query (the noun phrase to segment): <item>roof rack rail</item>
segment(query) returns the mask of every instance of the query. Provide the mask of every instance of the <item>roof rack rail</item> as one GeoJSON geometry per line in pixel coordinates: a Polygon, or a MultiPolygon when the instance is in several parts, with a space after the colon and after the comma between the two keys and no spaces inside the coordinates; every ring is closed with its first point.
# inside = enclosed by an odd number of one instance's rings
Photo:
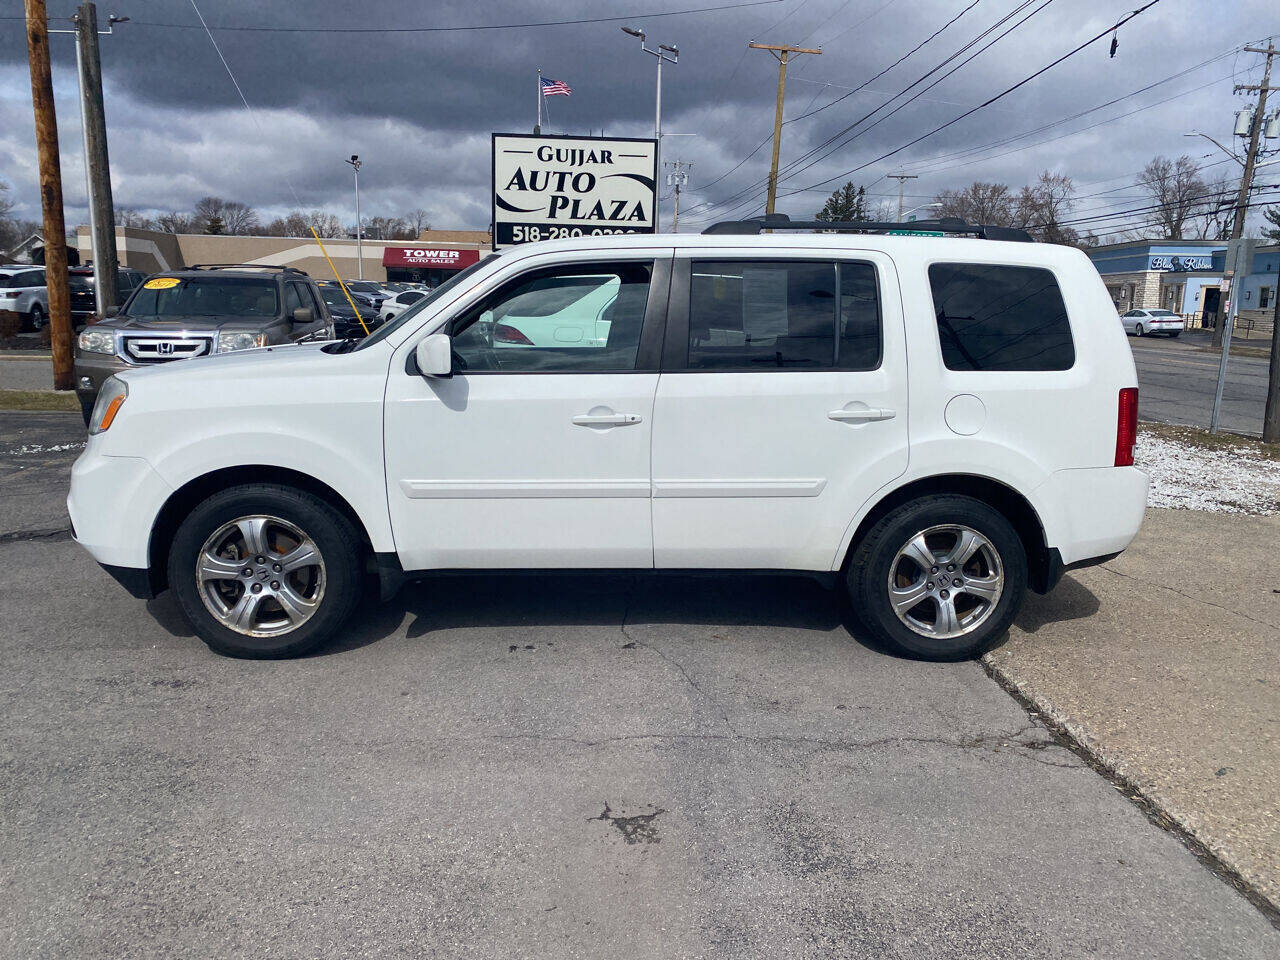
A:
{"type": "Polygon", "coordinates": [[[250,263],[209,263],[207,264],[195,264],[179,269],[195,270],[244,269],[269,270],[276,270],[288,273],[295,273],[307,276],[306,272],[294,267],[285,265],[260,264],[250,263]]]}
{"type": "Polygon", "coordinates": [[[744,220],[722,221],[703,229],[702,234],[739,235],[754,235],[771,230],[807,230],[833,232],[885,233],[890,232],[968,234],[983,239],[1022,242],[1036,242],[1026,230],[990,225],[970,224],[959,218],[945,218],[904,222],[860,221],[845,222],[813,220],[793,221],[785,214],[774,214],[744,220]]]}

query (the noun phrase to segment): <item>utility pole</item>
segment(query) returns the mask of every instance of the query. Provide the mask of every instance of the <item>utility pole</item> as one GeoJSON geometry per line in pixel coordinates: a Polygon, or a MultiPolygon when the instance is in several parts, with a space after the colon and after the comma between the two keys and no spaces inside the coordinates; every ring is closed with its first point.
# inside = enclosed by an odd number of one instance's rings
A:
{"type": "Polygon", "coordinates": [[[362,237],[363,231],[361,219],[358,173],[363,163],[357,155],[352,155],[346,162],[353,167],[355,184],[355,202],[357,219],[356,230],[358,268],[358,279],[363,280],[363,268],[362,237]]]}
{"type": "Polygon", "coordinates": [[[761,44],[753,41],[748,44],[749,49],[760,49],[767,50],[779,61],[779,70],[772,149],[772,155],[766,204],[766,214],[772,214],[775,210],[780,149],[780,141],[784,102],[787,65],[792,54],[822,55],[822,48],[812,49],[786,45],[777,45],[761,44]]]}
{"type": "Polygon", "coordinates": [[[673,168],[672,172],[667,175],[667,184],[673,187],[675,203],[673,221],[673,233],[678,233],[678,223],[680,196],[682,188],[688,184],[688,173],[682,168],[694,166],[692,162],[687,162],[678,159],[665,164],[673,168]]]}
{"type": "MultiPolygon", "coordinates": [[[[82,123],[89,192],[90,226],[95,288],[95,303],[98,316],[105,317],[107,308],[116,306],[118,298],[118,265],[115,235],[114,213],[102,88],[102,79],[96,7],[91,1],[79,6],[75,16],[77,55],[80,87],[82,123]]],[[[109,18],[109,27],[120,20],[114,16],[109,18]]]]}
{"type": "Polygon", "coordinates": [[[55,390],[70,390],[74,388],[72,337],[67,269],[66,239],[56,118],[51,75],[51,68],[45,0],[25,0],[25,10],[30,70],[37,142],[40,188],[42,206],[46,281],[49,305],[53,378],[55,390]]]}
{"type": "Polygon", "coordinates": [[[889,178],[898,180],[899,186],[899,197],[897,222],[903,222],[904,212],[904,196],[903,191],[904,181],[908,179],[918,179],[918,175],[912,175],[900,173],[887,175],[889,178]]]}
{"type": "MultiPolygon", "coordinates": [[[[1267,95],[1271,88],[1269,82],[1273,58],[1278,51],[1269,40],[1266,48],[1246,46],[1244,52],[1264,54],[1266,58],[1262,83],[1258,85],[1235,85],[1232,93],[1258,93],[1258,103],[1253,113],[1248,134],[1249,142],[1234,213],[1233,223],[1230,239],[1243,238],[1261,134],[1266,120],[1267,95]]],[[[1244,278],[1233,278],[1232,288],[1229,292],[1230,302],[1226,322],[1215,325],[1212,345],[1227,344],[1223,349],[1224,355],[1229,351],[1229,337],[1223,337],[1228,325],[1234,318],[1238,300],[1238,283],[1242,283],[1244,278]]]]}

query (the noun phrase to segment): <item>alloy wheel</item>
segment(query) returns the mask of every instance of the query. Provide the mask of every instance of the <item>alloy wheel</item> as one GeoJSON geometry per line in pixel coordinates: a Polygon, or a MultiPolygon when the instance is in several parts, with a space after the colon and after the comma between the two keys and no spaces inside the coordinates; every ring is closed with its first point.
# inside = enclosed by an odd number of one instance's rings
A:
{"type": "Polygon", "coordinates": [[[310,620],[320,608],[326,584],[324,559],[316,543],[296,525],[275,516],[249,515],[224,523],[206,540],[196,559],[195,574],[199,595],[209,613],[226,628],[247,636],[270,637],[292,632],[310,620]]]}
{"type": "Polygon", "coordinates": [[[962,637],[975,631],[990,617],[999,602],[1004,586],[1004,571],[998,551],[987,537],[965,525],[937,525],[916,533],[897,552],[891,565],[887,584],[890,604],[899,620],[912,631],[922,636],[939,639],[962,637]]]}

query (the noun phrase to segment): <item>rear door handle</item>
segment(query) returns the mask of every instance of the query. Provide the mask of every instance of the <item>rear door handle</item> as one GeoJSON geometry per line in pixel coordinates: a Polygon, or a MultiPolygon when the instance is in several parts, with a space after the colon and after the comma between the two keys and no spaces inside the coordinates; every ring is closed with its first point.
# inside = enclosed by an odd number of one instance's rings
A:
{"type": "Polygon", "coordinates": [[[642,417],[637,415],[619,414],[609,414],[607,415],[580,415],[572,417],[572,424],[582,426],[622,426],[638,424],[642,422],[642,417]]]}
{"type": "Polygon", "coordinates": [[[886,420],[894,418],[897,414],[894,410],[886,408],[870,408],[865,407],[853,409],[841,409],[830,411],[827,416],[833,421],[861,423],[886,420]]]}

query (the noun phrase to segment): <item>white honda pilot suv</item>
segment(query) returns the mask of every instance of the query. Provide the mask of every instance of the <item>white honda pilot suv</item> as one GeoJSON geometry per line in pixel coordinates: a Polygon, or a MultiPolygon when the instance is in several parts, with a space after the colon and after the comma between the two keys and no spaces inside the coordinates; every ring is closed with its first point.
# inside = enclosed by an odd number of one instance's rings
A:
{"type": "Polygon", "coordinates": [[[310,651],[342,629],[374,573],[386,599],[406,580],[437,571],[513,569],[797,571],[843,585],[867,630],[899,651],[930,660],[973,657],[1000,639],[1029,589],[1048,592],[1066,569],[1103,562],[1129,545],[1143,518],[1148,480],[1133,464],[1137,398],[1134,362],[1105,287],[1083,252],[1029,241],[1024,233],[945,220],[910,225],[945,236],[888,235],[900,225],[800,223],[774,218],[718,224],[702,235],[587,237],[530,244],[482,259],[364,340],[269,347],[123,372],[106,382],[93,413],[87,448],[74,467],[68,505],[76,539],[131,592],[143,598],[169,587],[195,631],[218,653],[276,658],[310,651]],[[515,338],[503,318],[539,334],[515,338]]]}

